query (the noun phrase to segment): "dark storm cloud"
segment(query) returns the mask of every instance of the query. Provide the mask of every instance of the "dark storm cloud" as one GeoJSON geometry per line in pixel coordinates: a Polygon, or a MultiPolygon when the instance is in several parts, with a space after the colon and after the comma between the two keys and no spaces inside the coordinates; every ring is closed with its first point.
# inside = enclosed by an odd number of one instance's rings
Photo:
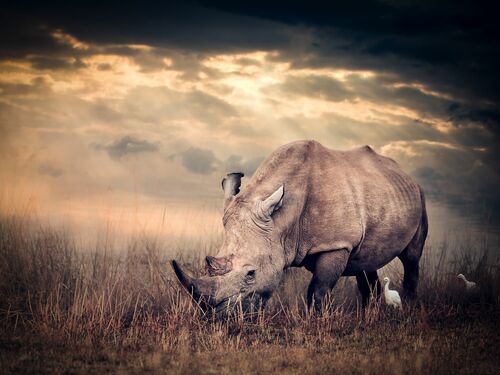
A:
{"type": "Polygon", "coordinates": [[[108,71],[112,70],[112,65],[108,63],[100,63],[102,64],[98,64],[97,69],[100,71],[108,71]]]}
{"type": "Polygon", "coordinates": [[[354,95],[341,81],[334,79],[321,76],[307,76],[305,77],[289,77],[281,86],[282,91],[286,94],[292,92],[295,94],[315,96],[323,98],[332,101],[341,101],[355,97],[354,95]]]}
{"type": "Polygon", "coordinates": [[[497,187],[500,183],[500,177],[496,171],[492,169],[491,165],[483,162],[485,152],[465,147],[459,147],[444,143],[423,140],[421,141],[400,141],[388,146],[383,146],[382,150],[404,167],[406,171],[413,175],[421,186],[429,200],[442,202],[464,214],[473,215],[475,219],[490,220],[497,223],[500,218],[500,199],[497,193],[497,187]]]}
{"type": "Polygon", "coordinates": [[[39,77],[32,80],[30,84],[18,83],[0,83],[0,94],[5,95],[11,96],[41,94],[46,94],[51,92],[50,88],[45,81],[43,77],[39,77]]]}
{"type": "Polygon", "coordinates": [[[51,177],[56,178],[61,176],[65,173],[63,169],[51,164],[47,163],[42,163],[44,164],[39,165],[38,170],[39,173],[43,175],[47,175],[51,177]]]}
{"type": "Polygon", "coordinates": [[[216,171],[220,172],[223,175],[232,172],[243,172],[248,178],[252,175],[265,158],[263,157],[246,158],[240,155],[232,154],[226,159],[219,159],[212,150],[208,149],[191,146],[183,152],[172,154],[166,157],[167,162],[174,162],[177,158],[183,167],[188,171],[192,173],[206,175],[216,171]]]}
{"type": "MultiPolygon", "coordinates": [[[[88,1],[79,5],[55,1],[43,2],[19,1],[7,8],[5,18],[9,21],[3,34],[2,50],[15,56],[42,51],[55,53],[69,49],[44,34],[44,30],[62,29],[84,41],[105,44],[145,44],[201,53],[232,52],[258,49],[279,51],[282,58],[297,66],[331,66],[392,72],[408,82],[422,82],[437,90],[451,93],[475,102],[500,99],[498,75],[495,68],[500,65],[500,31],[496,26],[495,11],[487,4],[469,1],[409,1],[336,2],[317,4],[309,1],[306,5],[290,2],[253,2],[247,5],[237,2],[211,1],[189,2],[180,4],[149,2],[104,2],[88,1]],[[300,44],[300,27],[304,27],[315,36],[308,44],[300,44]]],[[[163,64],[151,55],[142,62],[146,68],[157,68],[163,64]]]]}
{"type": "Polygon", "coordinates": [[[451,99],[441,97],[424,92],[416,87],[406,86],[398,86],[398,84],[404,84],[398,76],[384,76],[365,79],[355,75],[347,76],[346,82],[346,86],[349,87],[351,94],[356,97],[378,103],[387,103],[400,106],[414,110],[421,116],[430,115],[434,117],[443,118],[448,117],[448,107],[454,103],[451,99]]]}
{"type": "Polygon", "coordinates": [[[415,110],[422,119],[428,115],[444,119],[450,117],[450,108],[459,105],[450,99],[426,93],[415,87],[403,86],[396,86],[403,83],[398,77],[389,77],[385,76],[377,77],[363,78],[355,74],[350,74],[343,81],[334,78],[315,75],[295,77],[288,77],[284,83],[273,86],[269,90],[278,89],[285,95],[314,96],[334,102],[341,101],[353,101],[361,99],[376,103],[396,105],[415,110]]]}
{"type": "MultiPolygon", "coordinates": [[[[400,125],[390,125],[373,121],[360,121],[332,113],[325,115],[323,118],[327,124],[339,147],[343,144],[348,144],[352,142],[355,144],[368,144],[380,147],[388,143],[401,140],[408,141],[426,140],[437,141],[443,141],[446,139],[443,134],[424,122],[417,122],[407,118],[403,118],[400,125]]],[[[305,120],[303,126],[308,126],[305,120]]]]}
{"type": "Polygon", "coordinates": [[[21,58],[34,53],[55,54],[67,51],[67,47],[58,43],[50,34],[51,31],[46,22],[35,14],[25,13],[20,8],[0,6],[0,58],[21,58]]]}
{"type": "Polygon", "coordinates": [[[86,64],[79,59],[75,59],[75,61],[69,61],[64,58],[55,58],[39,56],[37,57],[30,57],[29,60],[33,68],[40,70],[60,70],[64,69],[66,70],[73,69],[77,69],[86,67],[86,64]]]}
{"type": "Polygon", "coordinates": [[[451,206],[470,213],[479,214],[479,218],[488,218],[496,222],[500,219],[499,211],[500,209],[500,198],[496,192],[497,187],[500,183],[500,179],[498,175],[490,171],[488,166],[482,164],[477,156],[463,154],[465,155],[456,156],[456,151],[445,150],[440,153],[440,157],[445,159],[449,157],[449,169],[442,167],[438,169],[426,166],[416,169],[413,174],[426,193],[427,197],[438,201],[445,202],[451,206]],[[460,164],[460,168],[455,167],[460,164]],[[464,185],[468,188],[463,189],[464,185]]]}
{"type": "MultiPolygon", "coordinates": [[[[463,89],[470,92],[474,98],[482,97],[499,99],[498,85],[499,79],[495,73],[500,61],[499,37],[500,32],[496,25],[496,10],[493,4],[479,1],[375,1],[353,2],[348,1],[315,3],[261,2],[257,7],[255,2],[249,3],[214,1],[203,2],[219,9],[245,15],[267,19],[291,25],[307,25],[316,30],[318,39],[310,47],[307,52],[301,51],[303,63],[320,64],[323,58],[332,57],[353,67],[393,71],[398,62],[404,61],[406,66],[401,68],[404,74],[420,71],[420,75],[412,75],[412,81],[423,79],[432,84],[431,77],[439,79],[434,84],[444,88],[452,86],[457,90],[462,82],[467,84],[463,89]],[[444,69],[449,70],[448,74],[441,77],[444,69]]],[[[335,61],[328,61],[329,65],[335,65],[335,61]]]]}
{"type": "Polygon", "coordinates": [[[224,161],[224,167],[225,171],[229,173],[234,172],[242,172],[248,177],[252,176],[264,159],[264,157],[258,157],[247,159],[240,155],[231,155],[224,161]]]}
{"type": "Polygon", "coordinates": [[[189,171],[193,173],[202,174],[209,174],[215,170],[218,163],[218,161],[214,154],[211,150],[193,147],[191,147],[180,154],[181,162],[184,167],[189,171]]]}
{"type": "Polygon", "coordinates": [[[95,149],[100,150],[105,150],[112,159],[118,160],[127,155],[139,154],[141,153],[154,152],[158,151],[159,148],[157,144],[131,136],[125,136],[106,145],[98,144],[94,145],[95,149]]]}
{"type": "Polygon", "coordinates": [[[468,108],[457,103],[452,103],[448,108],[450,115],[451,120],[453,120],[458,126],[465,125],[472,123],[480,123],[486,125],[490,129],[498,133],[500,129],[497,127],[500,122],[500,110],[497,108],[486,109],[482,109],[468,108]]]}
{"type": "MultiPolygon", "coordinates": [[[[17,50],[18,55],[29,49],[37,49],[35,29],[44,28],[60,29],[88,42],[103,44],[146,44],[156,46],[169,46],[201,52],[249,50],[256,49],[271,49],[288,43],[290,37],[282,28],[276,27],[275,23],[242,15],[236,16],[189,1],[176,4],[169,2],[138,1],[126,2],[110,1],[104,2],[92,1],[67,3],[58,1],[49,1],[41,3],[33,1],[21,1],[7,6],[5,12],[11,18],[15,17],[19,28],[19,21],[24,25],[33,24],[38,26],[28,28],[28,35],[11,36],[7,38],[10,53],[17,50]],[[21,41],[22,47],[17,49],[15,43],[21,41]]],[[[53,50],[57,47],[52,41],[43,39],[40,47],[44,50],[53,50]]],[[[15,28],[13,22],[9,22],[10,27],[4,28],[11,33],[15,28]]]]}

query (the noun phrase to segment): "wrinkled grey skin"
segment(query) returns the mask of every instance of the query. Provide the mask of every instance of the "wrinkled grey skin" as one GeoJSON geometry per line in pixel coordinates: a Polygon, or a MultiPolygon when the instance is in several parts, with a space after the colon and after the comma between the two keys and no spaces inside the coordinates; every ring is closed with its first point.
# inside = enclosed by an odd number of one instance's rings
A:
{"type": "Polygon", "coordinates": [[[175,261],[171,262],[179,279],[196,299],[203,299],[203,308],[214,307],[218,313],[238,303],[265,302],[281,282],[285,268],[305,266],[313,275],[308,291],[308,303],[319,309],[324,294],[333,287],[340,276],[355,276],[365,304],[373,292],[378,295],[381,289],[376,271],[396,257],[401,259],[405,272],[403,284],[406,297],[414,297],[417,289],[419,261],[427,233],[427,218],[423,193],[413,179],[401,170],[396,162],[375,152],[367,146],[347,151],[331,150],[314,141],[299,141],[279,147],[260,166],[243,191],[239,192],[241,174],[229,174],[223,182],[224,194],[224,241],[216,257],[207,257],[207,276],[195,280],[186,274],[175,261]]]}

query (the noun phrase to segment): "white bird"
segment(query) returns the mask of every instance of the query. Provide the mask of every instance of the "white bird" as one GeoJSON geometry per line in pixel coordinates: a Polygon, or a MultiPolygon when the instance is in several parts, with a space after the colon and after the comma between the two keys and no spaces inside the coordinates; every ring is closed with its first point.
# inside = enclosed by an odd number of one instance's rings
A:
{"type": "Polygon", "coordinates": [[[458,278],[462,280],[463,280],[465,287],[467,291],[470,291],[477,288],[477,287],[476,283],[468,280],[466,278],[463,274],[458,274],[457,277],[458,278]]]}
{"type": "Polygon", "coordinates": [[[390,290],[389,287],[390,280],[387,276],[384,279],[385,284],[384,289],[384,295],[385,303],[388,305],[393,306],[391,307],[402,309],[402,304],[400,296],[398,292],[394,290],[390,290]]]}

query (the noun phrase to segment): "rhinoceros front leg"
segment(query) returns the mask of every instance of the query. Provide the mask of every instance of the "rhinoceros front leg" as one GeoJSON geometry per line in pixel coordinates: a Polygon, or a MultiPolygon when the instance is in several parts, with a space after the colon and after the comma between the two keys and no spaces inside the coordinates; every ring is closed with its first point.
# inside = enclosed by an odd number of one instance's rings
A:
{"type": "Polygon", "coordinates": [[[310,308],[314,307],[316,311],[320,311],[322,306],[323,299],[326,293],[333,288],[345,269],[349,255],[348,251],[343,249],[333,251],[320,253],[313,256],[307,267],[313,274],[311,281],[308,288],[308,304],[310,308]]]}

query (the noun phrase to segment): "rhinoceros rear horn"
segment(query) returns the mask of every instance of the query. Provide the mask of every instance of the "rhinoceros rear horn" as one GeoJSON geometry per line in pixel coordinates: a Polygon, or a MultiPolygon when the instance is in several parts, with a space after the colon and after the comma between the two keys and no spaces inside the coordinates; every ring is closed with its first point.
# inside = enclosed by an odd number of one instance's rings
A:
{"type": "Polygon", "coordinates": [[[269,217],[282,206],[282,204],[284,193],[284,185],[281,185],[278,189],[265,199],[259,202],[259,206],[261,213],[269,217]]]}

